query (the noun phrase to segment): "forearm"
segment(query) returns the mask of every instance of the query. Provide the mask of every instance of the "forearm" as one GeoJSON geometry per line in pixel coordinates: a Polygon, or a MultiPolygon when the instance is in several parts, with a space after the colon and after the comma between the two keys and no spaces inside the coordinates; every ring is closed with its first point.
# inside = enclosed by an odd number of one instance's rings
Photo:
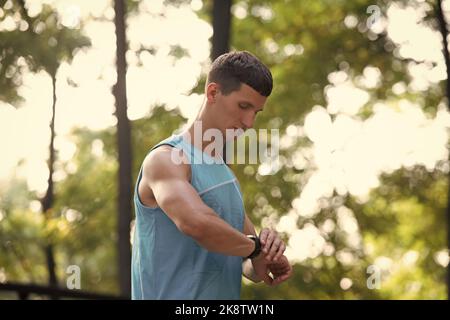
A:
{"type": "Polygon", "coordinates": [[[209,251],[215,252],[227,255],[246,257],[252,253],[255,247],[254,241],[246,237],[246,235],[235,229],[222,219],[212,210],[210,212],[204,213],[204,215],[201,219],[199,231],[200,229],[201,231],[192,236],[200,245],[209,251]]]}

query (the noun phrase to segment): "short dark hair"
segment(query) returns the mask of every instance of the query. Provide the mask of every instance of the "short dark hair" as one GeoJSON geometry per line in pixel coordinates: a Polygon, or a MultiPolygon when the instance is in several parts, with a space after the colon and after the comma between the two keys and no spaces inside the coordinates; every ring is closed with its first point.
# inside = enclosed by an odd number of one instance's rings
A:
{"type": "Polygon", "coordinates": [[[245,83],[261,94],[263,96],[267,97],[271,94],[273,86],[273,81],[271,72],[257,57],[246,51],[236,51],[223,54],[214,60],[208,76],[207,84],[214,82],[218,83],[221,87],[221,91],[225,95],[240,89],[241,83],[245,83]]]}

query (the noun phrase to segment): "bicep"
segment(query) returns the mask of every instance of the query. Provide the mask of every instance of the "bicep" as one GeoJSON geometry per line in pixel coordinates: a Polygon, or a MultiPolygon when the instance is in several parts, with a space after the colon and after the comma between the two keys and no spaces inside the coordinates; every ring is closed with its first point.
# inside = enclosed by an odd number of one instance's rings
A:
{"type": "Polygon", "coordinates": [[[189,182],[175,178],[170,179],[161,179],[152,183],[152,188],[154,191],[155,198],[158,204],[161,208],[177,225],[193,218],[193,215],[197,212],[204,211],[206,205],[203,202],[196,191],[189,182]]]}
{"type": "Polygon", "coordinates": [[[190,233],[190,229],[195,226],[196,222],[201,218],[201,212],[205,212],[209,209],[199,196],[197,192],[189,182],[189,173],[185,164],[177,164],[170,160],[170,149],[161,149],[144,161],[144,174],[146,182],[151,189],[158,205],[176,225],[180,230],[186,233],[190,233]]]}

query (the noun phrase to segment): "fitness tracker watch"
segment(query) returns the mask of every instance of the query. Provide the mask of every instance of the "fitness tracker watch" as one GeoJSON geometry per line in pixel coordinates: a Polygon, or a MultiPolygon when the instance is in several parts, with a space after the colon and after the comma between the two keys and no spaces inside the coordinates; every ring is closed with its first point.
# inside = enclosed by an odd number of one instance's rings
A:
{"type": "Polygon", "coordinates": [[[252,235],[247,235],[248,238],[252,239],[255,243],[255,248],[253,252],[247,257],[244,259],[252,259],[256,257],[260,254],[261,250],[261,243],[259,237],[252,235]]]}

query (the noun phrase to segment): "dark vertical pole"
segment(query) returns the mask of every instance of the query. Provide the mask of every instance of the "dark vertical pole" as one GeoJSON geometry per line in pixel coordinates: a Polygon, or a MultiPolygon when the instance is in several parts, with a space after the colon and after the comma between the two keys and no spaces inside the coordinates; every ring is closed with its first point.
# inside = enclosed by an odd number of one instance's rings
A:
{"type": "Polygon", "coordinates": [[[213,30],[212,49],[211,56],[212,60],[216,59],[219,56],[229,51],[230,38],[231,24],[231,10],[232,0],[215,0],[213,4],[212,20],[213,30]]]}
{"type": "MultiPolygon", "coordinates": [[[[50,124],[50,129],[51,135],[50,139],[49,152],[48,169],[49,167],[48,185],[46,193],[44,197],[41,201],[42,207],[42,211],[46,220],[51,218],[51,208],[53,207],[54,199],[54,187],[53,178],[55,158],[54,139],[55,141],[55,129],[56,107],[56,75],[51,73],[52,83],[53,96],[52,107],[52,116],[50,124]]],[[[54,245],[50,242],[46,244],[45,251],[46,260],[50,286],[57,286],[56,265],[54,255],[54,245]]],[[[55,297],[53,296],[50,298],[55,299],[55,297]]]]}
{"type": "MultiPolygon", "coordinates": [[[[450,100],[450,58],[448,48],[447,34],[448,36],[447,24],[444,17],[442,7],[442,1],[438,0],[437,3],[436,13],[439,24],[439,28],[443,39],[443,53],[446,65],[447,78],[446,83],[446,87],[447,105],[449,108],[450,100]]],[[[448,200],[446,216],[447,220],[447,248],[450,249],[450,228],[449,224],[450,220],[450,174],[448,180],[449,184],[448,195],[448,200]]],[[[450,299],[450,278],[449,265],[447,265],[447,299],[450,299]]],[[[450,156],[449,161],[450,163],[450,156]]]]}
{"type": "Polygon", "coordinates": [[[125,58],[127,47],[125,29],[125,23],[126,9],[124,0],[115,0],[114,5],[115,13],[116,53],[117,81],[113,89],[116,103],[117,131],[117,136],[119,165],[118,180],[119,185],[118,196],[118,248],[119,276],[120,292],[122,296],[130,297],[131,287],[131,257],[130,234],[132,188],[131,185],[131,132],[129,120],[127,116],[126,75],[126,58],[125,58]]]}
{"type": "MultiPolygon", "coordinates": [[[[212,17],[213,32],[212,45],[211,60],[213,61],[219,56],[229,51],[230,45],[231,19],[231,10],[232,0],[215,0],[213,4],[212,17]]],[[[223,151],[223,157],[226,162],[226,145],[224,142],[223,151]]]]}

